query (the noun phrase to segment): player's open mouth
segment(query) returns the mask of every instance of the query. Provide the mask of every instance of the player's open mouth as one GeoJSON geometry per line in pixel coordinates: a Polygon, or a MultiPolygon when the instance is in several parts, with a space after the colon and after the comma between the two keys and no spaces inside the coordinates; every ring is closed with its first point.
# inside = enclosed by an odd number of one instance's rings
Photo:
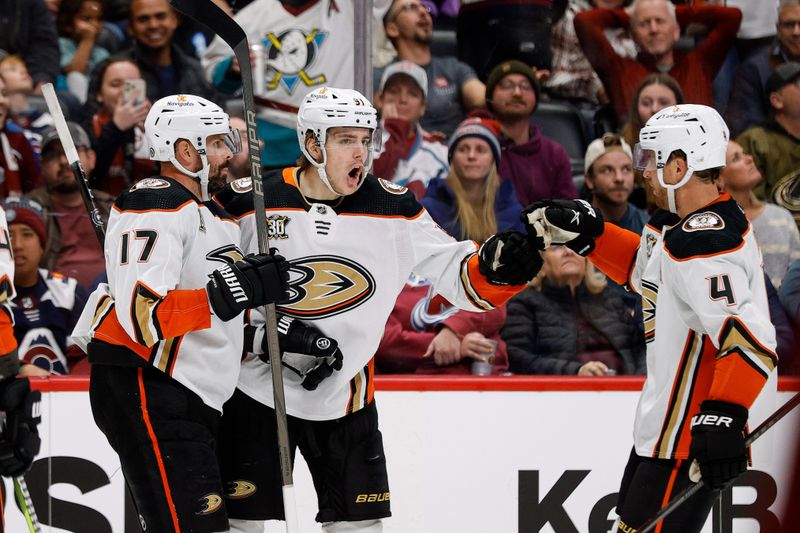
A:
{"type": "Polygon", "coordinates": [[[356,166],[351,169],[348,173],[348,184],[353,185],[353,186],[358,184],[361,177],[362,167],[360,166],[356,166]]]}

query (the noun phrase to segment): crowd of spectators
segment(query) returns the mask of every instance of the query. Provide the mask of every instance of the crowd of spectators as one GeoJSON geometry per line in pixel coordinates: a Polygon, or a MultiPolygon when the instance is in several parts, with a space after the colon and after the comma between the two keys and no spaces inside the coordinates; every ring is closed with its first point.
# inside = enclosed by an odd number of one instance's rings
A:
{"type": "MultiPolygon", "coordinates": [[[[681,1],[677,0],[535,0],[503,3],[477,0],[373,0],[373,100],[380,113],[382,142],[373,167],[374,174],[410,189],[445,232],[480,242],[497,231],[520,230],[519,212],[536,200],[586,198],[612,223],[641,234],[655,208],[638,173],[633,170],[632,149],[645,122],[660,109],[685,103],[713,104],[728,120],[732,137],[718,186],[736,199],[751,222],[764,259],[783,372],[800,372],[792,354],[800,335],[800,0],[681,1]],[[554,109],[575,121],[552,122],[554,109]],[[565,139],[581,138],[578,150],[565,139]]],[[[241,114],[241,72],[230,48],[205,28],[183,18],[164,0],[0,0],[0,197],[6,208],[17,265],[17,333],[28,372],[63,374],[82,367],[66,332],[86,293],[104,274],[104,259],[40,90],[43,83],[53,82],[102,215],[107,217],[114,199],[140,179],[156,172],[143,136],[143,122],[153,102],[170,93],[192,93],[219,103],[231,111],[231,126],[247,133],[241,114]]],[[[457,311],[430,290],[430,281],[412,276],[397,302],[376,357],[378,371],[393,373],[469,373],[473,362],[490,358],[493,373],[605,375],[645,373],[641,301],[564,246],[544,252],[544,269],[530,287],[501,308],[485,314],[457,311]]],[[[214,0],[241,23],[251,41],[262,161],[267,169],[292,164],[299,154],[294,124],[297,105],[306,93],[320,85],[353,86],[354,3],[307,0],[214,0]]],[[[250,175],[246,149],[225,169],[228,181],[250,175]]]]}

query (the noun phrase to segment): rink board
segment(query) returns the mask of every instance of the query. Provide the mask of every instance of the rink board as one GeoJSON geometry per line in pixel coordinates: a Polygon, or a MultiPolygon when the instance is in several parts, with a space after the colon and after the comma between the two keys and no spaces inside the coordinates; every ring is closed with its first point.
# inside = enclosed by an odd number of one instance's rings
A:
{"type": "MultiPolygon", "coordinates": [[[[439,378],[423,379],[382,377],[377,380],[377,400],[388,463],[393,516],[384,523],[386,533],[586,532],[597,533],[610,529],[618,483],[632,445],[631,427],[642,380],[634,378],[581,379],[571,378],[439,378]]],[[[42,451],[27,478],[44,532],[138,533],[135,514],[127,501],[117,458],[92,420],[85,379],[67,378],[37,381],[36,387],[43,391],[42,451]]],[[[720,505],[721,524],[734,533],[769,531],[775,514],[782,508],[790,462],[787,443],[794,441],[794,428],[800,427],[800,408],[774,427],[754,448],[756,466],[720,505]]],[[[314,521],[316,499],[305,464],[300,460],[294,472],[302,532],[320,532],[314,521]]],[[[16,505],[6,505],[7,532],[27,532],[16,505]]],[[[800,389],[800,380],[782,380],[773,410],[800,389]]],[[[277,524],[269,524],[267,531],[283,531],[277,524]]],[[[711,520],[704,531],[712,532],[711,520]]]]}

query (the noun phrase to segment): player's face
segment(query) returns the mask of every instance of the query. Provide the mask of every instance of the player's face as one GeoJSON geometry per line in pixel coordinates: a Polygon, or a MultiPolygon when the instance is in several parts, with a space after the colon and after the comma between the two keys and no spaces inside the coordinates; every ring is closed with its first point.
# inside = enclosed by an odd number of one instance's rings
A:
{"type": "Polygon", "coordinates": [[[227,170],[233,155],[231,148],[226,141],[226,135],[222,134],[215,134],[207,137],[206,142],[206,151],[209,168],[208,178],[209,178],[209,188],[223,187],[226,183],[227,170]]]}
{"type": "MultiPolygon", "coordinates": [[[[245,121],[237,117],[232,117],[230,120],[230,127],[238,131],[242,142],[241,151],[233,156],[227,167],[222,169],[223,174],[227,182],[237,179],[250,176],[251,170],[249,156],[249,144],[247,140],[247,127],[245,121]]],[[[263,148],[263,141],[259,140],[259,146],[263,148]]]]}
{"type": "MultiPolygon", "coordinates": [[[[650,187],[656,206],[662,209],[669,209],[667,190],[659,183],[654,163],[649,165],[643,172],[643,177],[648,187],[650,187]]],[[[663,178],[665,183],[669,185],[677,183],[682,178],[686,168],[686,164],[684,160],[680,158],[671,158],[666,164],[663,169],[663,178]]]]}
{"type": "Polygon", "coordinates": [[[666,86],[654,82],[641,90],[637,103],[637,108],[641,124],[645,124],[655,113],[667,107],[677,105],[677,100],[675,94],[666,86]]]}
{"type": "Polygon", "coordinates": [[[782,46],[794,60],[800,58],[800,5],[783,6],[779,12],[779,17],[777,23],[777,36],[782,46]]]}
{"type": "Polygon", "coordinates": [[[134,40],[144,47],[151,49],[160,49],[170,45],[174,33],[177,27],[177,17],[175,13],[170,7],[167,0],[133,0],[131,4],[129,31],[134,40]]]}
{"type": "Polygon", "coordinates": [[[96,97],[97,101],[102,105],[106,113],[111,115],[119,103],[121,103],[125,81],[141,78],[141,73],[138,67],[133,63],[126,61],[118,61],[108,66],[103,77],[98,95],[96,97]]]}
{"type": "Polygon", "coordinates": [[[594,161],[591,171],[587,176],[587,185],[592,192],[593,196],[604,203],[619,205],[627,203],[629,197],[633,190],[634,182],[634,176],[631,158],[623,152],[615,150],[605,153],[594,161]]]}
{"type": "Polygon", "coordinates": [[[495,113],[501,116],[527,116],[531,114],[536,104],[536,96],[535,91],[529,79],[522,74],[512,73],[503,77],[495,87],[492,96],[492,108],[495,113]]]}
{"type": "Polygon", "coordinates": [[[677,23],[672,17],[666,5],[667,0],[648,0],[637,4],[636,9],[632,15],[631,26],[633,39],[645,52],[658,58],[671,51],[675,42],[679,36],[679,27],[677,23]]]}
{"type": "MultiPolygon", "coordinates": [[[[42,151],[42,173],[45,185],[48,190],[63,194],[78,192],[79,188],[63,149],[60,141],[55,140],[47,144],[42,151]]],[[[85,172],[90,174],[94,168],[95,158],[94,152],[84,147],[77,147],[78,155],[85,172]]]]}
{"type": "Polygon", "coordinates": [[[726,165],[720,173],[721,183],[724,189],[730,192],[741,191],[750,191],[761,181],[762,175],[754,163],[752,156],[744,152],[740,144],[734,141],[730,141],[726,153],[726,165]]]}
{"type": "Polygon", "coordinates": [[[577,254],[567,247],[563,245],[552,245],[542,254],[544,263],[542,271],[547,278],[556,285],[561,286],[571,285],[576,286],[583,280],[586,270],[586,259],[577,254]]]}
{"type": "Polygon", "coordinates": [[[20,276],[24,276],[33,272],[37,269],[43,254],[42,244],[37,235],[30,226],[20,223],[9,225],[9,234],[13,252],[16,275],[20,276]]]}
{"type": "Polygon", "coordinates": [[[331,128],[327,134],[325,147],[327,156],[327,162],[325,169],[328,178],[334,190],[341,195],[346,196],[355,192],[366,170],[366,163],[371,149],[372,133],[369,129],[352,127],[331,128]]]}
{"type": "Polygon", "coordinates": [[[408,122],[413,125],[416,125],[425,112],[425,98],[422,90],[413,79],[405,75],[395,75],[389,79],[381,95],[383,105],[391,104],[395,106],[398,117],[408,122]]]}
{"type": "Polygon", "coordinates": [[[7,89],[9,93],[30,93],[33,89],[33,82],[31,77],[24,62],[16,57],[5,59],[0,67],[0,72],[6,84],[7,89]]]}
{"type": "Polygon", "coordinates": [[[452,165],[457,175],[462,182],[469,183],[482,182],[486,180],[493,165],[495,163],[493,153],[488,142],[482,139],[475,137],[466,137],[458,143],[453,153],[452,165]]]}

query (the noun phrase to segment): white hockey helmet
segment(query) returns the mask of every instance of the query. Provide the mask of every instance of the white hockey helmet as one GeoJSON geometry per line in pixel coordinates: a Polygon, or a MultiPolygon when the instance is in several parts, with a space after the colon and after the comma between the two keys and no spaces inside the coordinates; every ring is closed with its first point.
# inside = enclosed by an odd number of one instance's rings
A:
{"type": "Polygon", "coordinates": [[[362,184],[367,173],[370,169],[375,153],[380,150],[380,134],[378,130],[377,112],[366,97],[356,90],[327,87],[321,87],[305,96],[297,114],[297,135],[301,150],[305,156],[317,169],[321,180],[333,194],[340,194],[332,188],[325,171],[328,156],[325,147],[328,129],[339,127],[356,127],[369,129],[373,136],[367,151],[367,159],[364,163],[365,167],[358,185],[362,184]],[[305,138],[308,131],[312,132],[322,153],[322,161],[317,163],[306,148],[305,138]]]}
{"type": "Polygon", "coordinates": [[[149,144],[150,159],[155,161],[170,162],[183,173],[200,181],[203,200],[208,200],[208,178],[209,166],[207,161],[206,142],[209,136],[219,134],[226,135],[226,142],[234,155],[240,151],[241,145],[238,130],[230,130],[228,116],[219,105],[198,96],[187,94],[178,94],[162,98],[153,104],[145,120],[145,135],[149,144]],[[201,157],[202,166],[199,171],[193,172],[186,169],[175,159],[175,145],[180,138],[191,143],[201,157]]]}
{"type": "Polygon", "coordinates": [[[639,141],[634,149],[634,167],[640,170],[656,170],[658,183],[668,191],[669,211],[677,212],[675,201],[675,191],[687,183],[695,171],[725,167],[726,155],[729,138],[729,130],[723,119],[715,109],[704,105],[682,104],[662,109],[651,117],[640,131],[639,141]],[[683,151],[686,156],[687,172],[678,183],[667,185],[664,181],[663,170],[672,153],[678,150],[683,151]]]}

